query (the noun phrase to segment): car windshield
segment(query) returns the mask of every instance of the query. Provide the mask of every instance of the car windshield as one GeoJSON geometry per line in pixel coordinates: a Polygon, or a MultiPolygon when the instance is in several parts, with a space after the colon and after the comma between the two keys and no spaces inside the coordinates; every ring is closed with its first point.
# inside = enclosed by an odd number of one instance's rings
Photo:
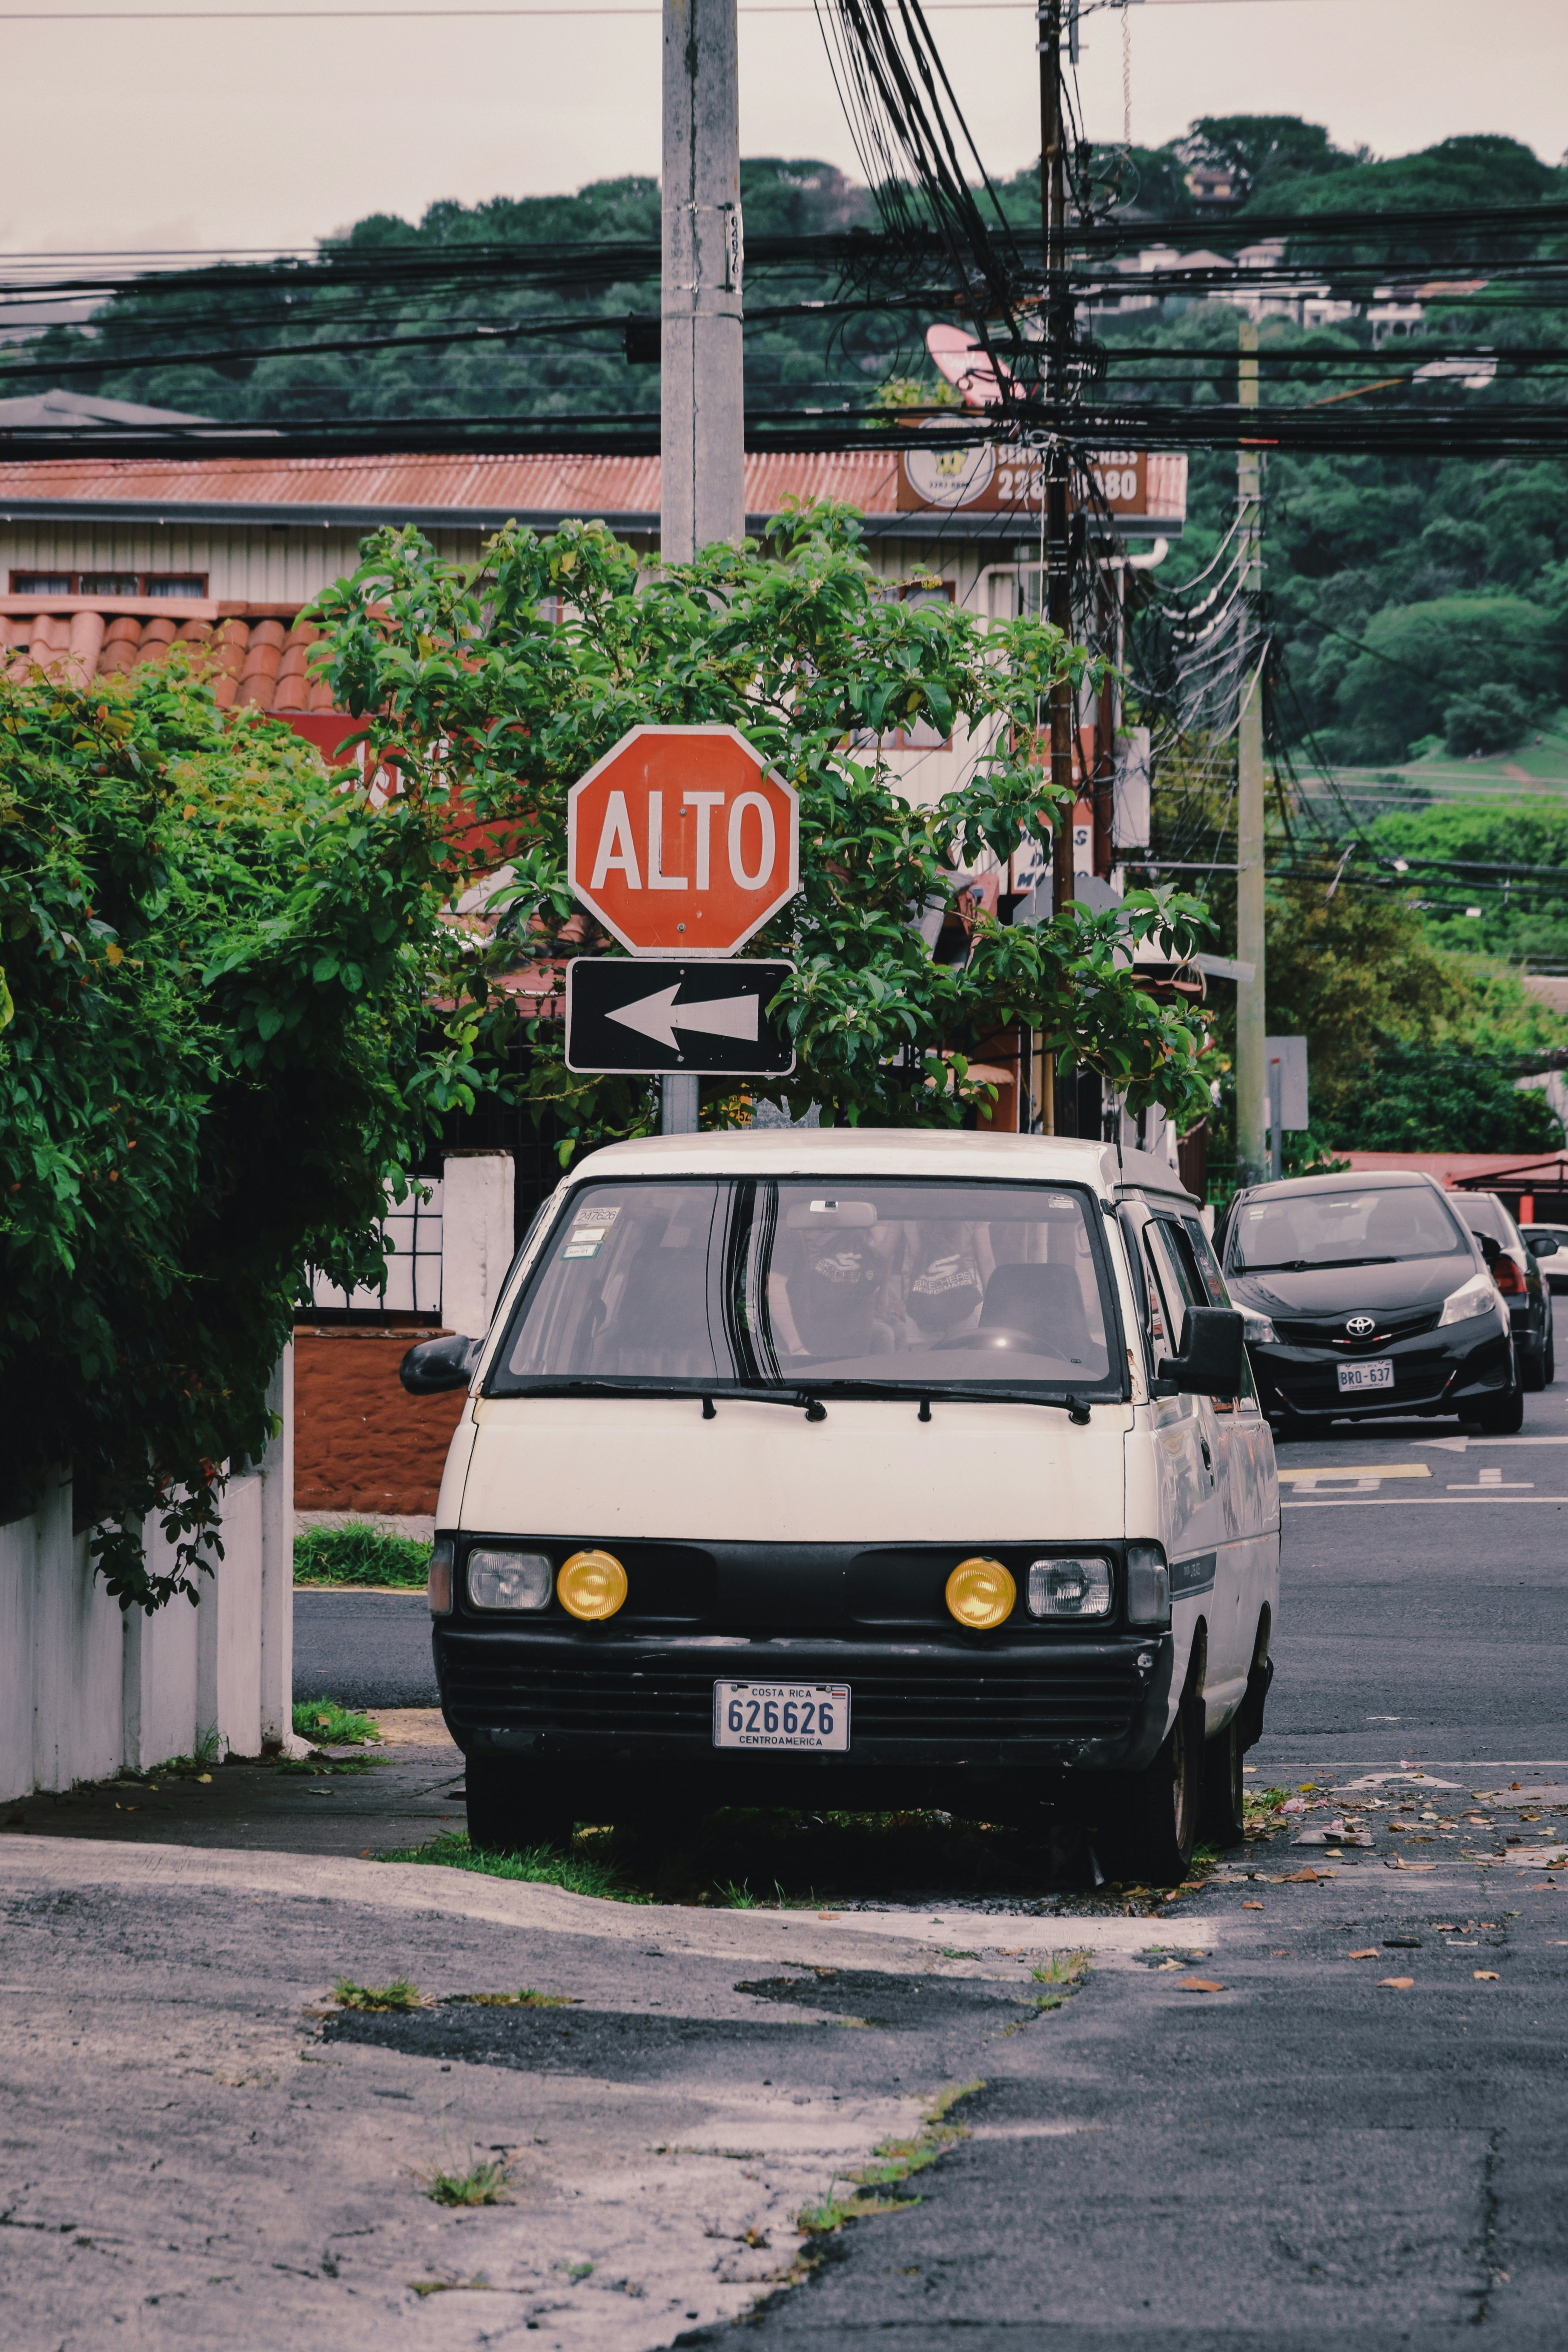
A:
{"type": "Polygon", "coordinates": [[[1469,1253],[1465,1240],[1447,1205],[1434,1189],[1417,1186],[1269,1193],[1243,1202],[1232,1233],[1226,1263],[1230,1271],[1296,1270],[1469,1253]]]}
{"type": "Polygon", "coordinates": [[[518,1301],[487,1387],[491,1395],[524,1393],[546,1384],[903,1388],[994,1386],[1121,1392],[1121,1367],[1108,1338],[1108,1267],[1096,1203],[1079,1187],[887,1180],[678,1180],[588,1183],[572,1196],[518,1301]]]}

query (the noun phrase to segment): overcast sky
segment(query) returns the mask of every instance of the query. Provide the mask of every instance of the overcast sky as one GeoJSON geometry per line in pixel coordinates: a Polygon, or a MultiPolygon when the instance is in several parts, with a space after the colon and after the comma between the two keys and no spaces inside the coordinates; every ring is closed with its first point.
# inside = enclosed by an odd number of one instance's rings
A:
{"type": "MultiPolygon", "coordinates": [[[[374,210],[416,218],[430,201],[565,191],[593,178],[658,171],[658,14],[597,16],[587,0],[568,17],[505,22],[5,24],[5,134],[0,144],[0,249],[276,248],[302,243],[374,210]]],[[[1132,134],[1141,144],[1165,141],[1200,112],[1282,111],[1327,123],[1338,142],[1395,154],[1458,132],[1508,132],[1555,162],[1568,144],[1568,0],[1138,0],[1129,10],[1132,134]]],[[[742,152],[822,157],[857,168],[811,14],[749,13],[742,0],[742,152]]],[[[1004,173],[1032,161],[1039,147],[1032,5],[933,9],[930,20],[988,167],[1004,173]]],[[[1119,139],[1123,128],[1121,17],[1113,9],[1088,20],[1080,79],[1090,136],[1119,139]]]]}

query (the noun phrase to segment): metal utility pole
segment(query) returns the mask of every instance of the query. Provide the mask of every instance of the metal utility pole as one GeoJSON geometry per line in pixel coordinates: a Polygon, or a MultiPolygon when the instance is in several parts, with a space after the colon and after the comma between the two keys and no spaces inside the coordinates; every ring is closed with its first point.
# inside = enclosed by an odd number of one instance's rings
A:
{"type": "MultiPolygon", "coordinates": [[[[1268,1080],[1266,1067],[1266,977],[1264,845],[1264,757],[1261,667],[1255,636],[1246,655],[1254,667],[1244,684],[1238,731],[1237,960],[1255,968],[1252,982],[1237,984],[1237,1151],[1239,1181],[1259,1181],[1268,1166],[1268,1080]]],[[[1247,611],[1257,612],[1262,576],[1261,508],[1262,457],[1258,446],[1241,446],[1238,462],[1240,584],[1247,611]]],[[[1258,404],[1258,323],[1244,316],[1239,322],[1239,405],[1255,409],[1258,404]]]]}
{"type": "MultiPolygon", "coordinates": [[[[742,306],[742,287],[743,247],[739,170],[737,0],[664,0],[662,97],[661,555],[666,563],[688,562],[712,541],[740,542],[744,535],[742,306]]],[[[698,1125],[698,1081],[681,1075],[661,1080],[663,1132],[694,1132],[698,1125]]]]}

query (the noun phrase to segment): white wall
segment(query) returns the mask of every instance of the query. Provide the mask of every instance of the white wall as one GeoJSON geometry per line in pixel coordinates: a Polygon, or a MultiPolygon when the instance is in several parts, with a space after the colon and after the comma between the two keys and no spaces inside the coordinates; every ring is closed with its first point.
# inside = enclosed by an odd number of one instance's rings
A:
{"type": "MultiPolygon", "coordinates": [[[[89,1531],[72,1532],[72,1486],[68,1474],[57,1474],[34,1513],[0,1528],[0,1800],[109,1777],[123,1766],[142,1769],[216,1737],[216,1754],[252,1755],[292,1742],[292,1349],[276,1370],[268,1400],[282,1428],[259,1465],[231,1479],[223,1499],[224,1559],[203,1586],[198,1608],[178,1599],[149,1619],[136,1608],[122,1613],[89,1565],[89,1531]]],[[[145,1530],[153,1568],[166,1563],[169,1546],[155,1520],[145,1530]]]]}

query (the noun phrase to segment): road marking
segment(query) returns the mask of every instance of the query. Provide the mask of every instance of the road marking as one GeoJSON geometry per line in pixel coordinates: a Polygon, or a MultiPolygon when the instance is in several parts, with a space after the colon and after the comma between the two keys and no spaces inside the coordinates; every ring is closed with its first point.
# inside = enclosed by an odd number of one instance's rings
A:
{"type": "Polygon", "coordinates": [[[1474,1485],[1447,1482],[1447,1492],[1481,1492],[1495,1493],[1504,1488],[1533,1491],[1534,1482],[1503,1480],[1501,1470],[1481,1468],[1474,1485]]]}
{"type": "Polygon", "coordinates": [[[1372,1495],[1310,1496],[1305,1499],[1282,1502],[1281,1510],[1315,1507],[1445,1507],[1449,1499],[1469,1499],[1517,1504],[1530,1502],[1568,1504],[1568,1495],[1502,1493],[1491,1488],[1475,1490],[1464,1489],[1458,1496],[1386,1497],[1372,1495]]]}
{"type": "Polygon", "coordinates": [[[1314,1482],[1333,1478],[1429,1478],[1432,1475],[1431,1466],[1424,1464],[1396,1464],[1378,1466],[1363,1465],[1329,1467],[1283,1466],[1278,1468],[1277,1475],[1281,1483],[1314,1482]]]}
{"type": "Polygon", "coordinates": [[[1508,1446],[1568,1446],[1568,1435],[1548,1435],[1481,1436],[1451,1436],[1430,1440],[1417,1440],[1413,1442],[1442,1450],[1464,1452],[1472,1445],[1508,1446]]]}

